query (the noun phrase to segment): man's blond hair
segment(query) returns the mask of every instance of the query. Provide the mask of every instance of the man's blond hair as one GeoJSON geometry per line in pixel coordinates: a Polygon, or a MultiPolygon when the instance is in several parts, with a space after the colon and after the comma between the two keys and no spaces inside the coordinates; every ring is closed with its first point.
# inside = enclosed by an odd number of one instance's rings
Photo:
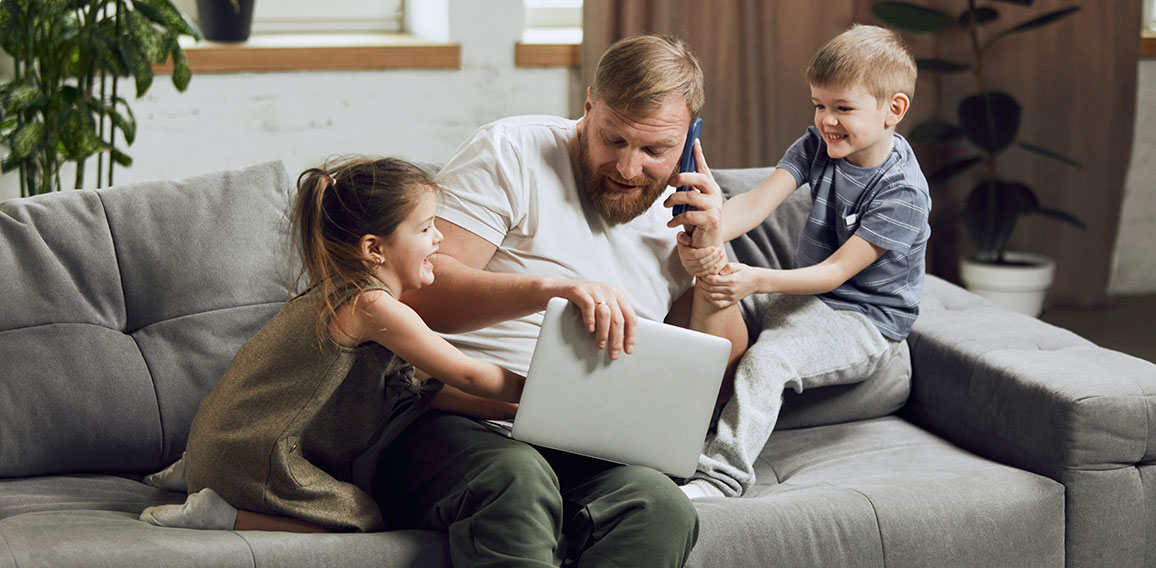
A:
{"type": "Polygon", "coordinates": [[[599,60],[591,88],[591,101],[602,101],[615,110],[629,114],[638,112],[647,113],[657,109],[672,95],[682,96],[692,117],[698,116],[705,101],[703,72],[697,59],[683,41],[671,36],[646,34],[629,37],[612,44],[599,60]]]}
{"type": "Polygon", "coordinates": [[[901,37],[894,31],[876,26],[856,24],[827,43],[811,59],[806,72],[806,78],[809,84],[822,87],[849,87],[859,82],[883,105],[896,93],[904,93],[910,100],[914,97],[917,70],[915,61],[901,37]]]}

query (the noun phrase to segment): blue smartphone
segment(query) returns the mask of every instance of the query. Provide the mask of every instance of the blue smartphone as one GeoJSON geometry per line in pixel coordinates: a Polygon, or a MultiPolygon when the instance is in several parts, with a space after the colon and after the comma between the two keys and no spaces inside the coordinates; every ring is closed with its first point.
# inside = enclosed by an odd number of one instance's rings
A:
{"type": "MultiPolygon", "coordinates": [[[[696,162],[693,149],[695,141],[699,139],[702,126],[702,119],[696,116],[689,127],[679,166],[680,173],[697,171],[696,162]]],[[[673,216],[677,216],[689,210],[694,210],[692,206],[685,204],[674,205],[672,209],[673,216]]],[[[692,188],[689,186],[682,186],[677,188],[677,191],[687,191],[692,188]]]]}

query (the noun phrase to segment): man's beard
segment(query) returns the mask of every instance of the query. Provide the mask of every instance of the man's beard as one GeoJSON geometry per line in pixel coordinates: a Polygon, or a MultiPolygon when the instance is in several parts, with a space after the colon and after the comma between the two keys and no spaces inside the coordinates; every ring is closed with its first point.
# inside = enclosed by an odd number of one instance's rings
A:
{"type": "Polygon", "coordinates": [[[620,179],[612,164],[595,172],[590,162],[588,142],[584,127],[579,133],[579,165],[586,193],[595,209],[610,223],[619,224],[627,222],[637,217],[650,208],[654,202],[665,190],[667,179],[657,180],[643,174],[629,180],[620,179]],[[625,193],[609,189],[604,184],[606,177],[626,185],[639,187],[641,191],[625,193]]]}

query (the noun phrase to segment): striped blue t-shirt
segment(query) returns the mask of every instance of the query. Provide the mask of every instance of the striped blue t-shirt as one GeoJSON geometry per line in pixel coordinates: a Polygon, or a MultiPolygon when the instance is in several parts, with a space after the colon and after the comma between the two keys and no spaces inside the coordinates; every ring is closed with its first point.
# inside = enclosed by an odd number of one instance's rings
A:
{"type": "Polygon", "coordinates": [[[928,221],[931,205],[928,184],[907,141],[896,133],[890,156],[879,166],[862,168],[842,159],[830,159],[825,142],[812,125],[788,150],[777,166],[790,172],[798,184],[809,183],[813,202],[809,217],[800,235],[795,255],[795,267],[805,267],[819,263],[831,256],[852,234],[886,250],[881,257],[837,288],[818,297],[835,309],[854,310],[865,314],[885,337],[896,341],[906,338],[918,314],[925,271],[925,251],[930,232],[928,221]]]}

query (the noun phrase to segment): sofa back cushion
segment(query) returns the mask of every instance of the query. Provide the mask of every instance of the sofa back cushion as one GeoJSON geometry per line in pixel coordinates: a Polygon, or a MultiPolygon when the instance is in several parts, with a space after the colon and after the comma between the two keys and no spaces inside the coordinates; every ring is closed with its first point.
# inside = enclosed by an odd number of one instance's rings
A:
{"type": "Polygon", "coordinates": [[[0,312],[0,478],[78,471],[152,471],[179,456],[200,400],[215,385],[241,344],[258,330],[289,296],[292,277],[288,232],[288,212],[293,186],[279,161],[239,170],[219,172],[185,180],[141,183],[94,191],[70,191],[0,202],[0,289],[5,293],[0,312]]]}

